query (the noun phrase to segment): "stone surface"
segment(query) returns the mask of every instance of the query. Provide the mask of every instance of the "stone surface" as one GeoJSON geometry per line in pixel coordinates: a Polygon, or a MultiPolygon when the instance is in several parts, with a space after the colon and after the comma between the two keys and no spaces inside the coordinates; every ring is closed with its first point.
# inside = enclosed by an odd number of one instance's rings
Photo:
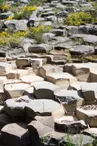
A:
{"type": "Polygon", "coordinates": [[[90,135],[94,137],[97,137],[97,128],[87,128],[89,129],[85,129],[84,132],[85,133],[90,135]]]}
{"type": "Polygon", "coordinates": [[[75,112],[77,107],[83,105],[84,104],[84,100],[81,94],[76,91],[68,90],[56,90],[54,93],[55,97],[64,107],[68,115],[69,114],[73,114],[75,112]]]}
{"type": "Polygon", "coordinates": [[[59,108],[52,112],[52,115],[53,119],[59,118],[65,115],[66,114],[66,110],[64,108],[62,104],[60,107],[61,108],[59,108]]]}
{"type": "Polygon", "coordinates": [[[0,62],[0,75],[2,76],[6,75],[7,72],[11,69],[12,69],[12,68],[11,64],[6,63],[4,62],[0,62]]]}
{"type": "Polygon", "coordinates": [[[31,139],[32,143],[33,144],[37,146],[42,144],[41,143],[40,137],[44,137],[46,135],[52,132],[54,130],[50,127],[45,125],[38,121],[32,121],[28,126],[29,131],[31,135],[31,139]]]}
{"type": "Polygon", "coordinates": [[[29,59],[27,58],[20,58],[16,59],[16,64],[18,68],[21,68],[29,65],[30,63],[29,64],[29,59]]]}
{"type": "Polygon", "coordinates": [[[21,76],[21,80],[26,83],[30,83],[29,84],[37,81],[41,81],[45,80],[41,77],[34,75],[27,75],[22,77],[21,76]]]}
{"type": "Polygon", "coordinates": [[[85,83],[81,85],[82,92],[85,100],[88,101],[93,101],[97,99],[97,93],[96,89],[97,91],[96,87],[97,83],[85,83]]]}
{"type": "Polygon", "coordinates": [[[12,84],[7,84],[4,86],[4,90],[7,97],[8,98],[16,98],[22,96],[24,91],[26,91],[24,90],[30,86],[31,85],[24,83],[10,83],[12,84]]]}
{"type": "Polygon", "coordinates": [[[60,104],[52,100],[45,99],[41,99],[39,100],[34,100],[27,104],[26,107],[26,111],[27,119],[30,120],[28,119],[33,119],[35,115],[48,116],[52,115],[52,111],[53,112],[56,110],[60,109],[61,105],[60,107],[60,104]]]}
{"type": "Polygon", "coordinates": [[[53,130],[54,128],[54,121],[52,116],[44,116],[46,117],[42,116],[36,116],[35,119],[46,126],[51,127],[53,130]]]}
{"type": "Polygon", "coordinates": [[[20,31],[25,31],[27,28],[27,20],[17,20],[13,19],[15,20],[8,20],[3,23],[6,25],[8,29],[12,29],[12,28],[17,30],[20,31]]]}
{"type": "Polygon", "coordinates": [[[0,114],[0,130],[7,124],[11,123],[11,119],[8,115],[4,114],[0,114]]]}
{"type": "MultiPolygon", "coordinates": [[[[0,6],[0,79],[0,131],[3,127],[5,131],[0,132],[0,146],[65,146],[69,145],[76,146],[81,146],[92,145],[93,140],[92,135],[94,132],[96,137],[97,117],[97,97],[96,93],[97,71],[97,28],[96,19],[94,20],[94,14],[96,17],[96,1],[82,0],[46,0],[44,3],[37,1],[37,10],[34,11],[32,7],[34,1],[28,0],[12,0],[14,1],[6,0],[0,6]],[[79,20],[80,25],[77,26],[73,24],[71,25],[67,24],[67,20],[70,15],[79,13],[82,14],[82,24],[79,20]],[[85,20],[84,14],[90,14],[89,20],[85,20]],[[15,122],[27,122],[25,126],[15,122]],[[87,136],[81,133],[90,134],[90,136],[87,136]],[[84,128],[88,126],[85,133],[84,128]],[[68,134],[68,131],[73,134],[72,135],[68,134]],[[74,135],[73,133],[77,133],[79,135],[74,135]],[[93,21],[91,21],[92,17],[93,21]]],[[[73,16],[69,23],[75,23],[73,16]]]]}
{"type": "Polygon", "coordinates": [[[54,90],[57,90],[59,87],[56,85],[52,83],[45,81],[37,81],[39,82],[32,83],[32,85],[35,89],[35,92],[34,92],[36,99],[54,99],[52,100],[56,99],[54,97],[54,90]]]}
{"type": "Polygon", "coordinates": [[[45,79],[48,72],[49,73],[62,72],[62,68],[60,66],[48,64],[46,65],[45,65],[39,68],[38,73],[39,75],[45,79]]]}
{"type": "Polygon", "coordinates": [[[87,128],[87,126],[83,120],[77,120],[75,117],[71,116],[64,116],[60,118],[54,120],[55,125],[55,129],[61,132],[66,132],[64,133],[68,132],[74,134],[79,133],[83,130],[87,128]]]}
{"type": "Polygon", "coordinates": [[[24,120],[26,115],[25,108],[25,107],[30,101],[30,99],[26,96],[22,96],[22,97],[15,99],[10,99],[6,100],[4,107],[6,113],[15,121],[15,120],[19,121],[20,120],[24,120]]]}
{"type": "Polygon", "coordinates": [[[90,78],[91,82],[97,82],[97,71],[95,70],[92,71],[91,69],[90,74],[90,78]]]}
{"type": "Polygon", "coordinates": [[[96,105],[84,105],[86,106],[82,106],[78,108],[77,107],[76,114],[77,118],[81,120],[83,120],[88,124],[90,125],[88,126],[95,127],[97,126],[97,115],[95,107],[97,107],[96,105]]]}
{"type": "Polygon", "coordinates": [[[28,73],[28,70],[16,69],[18,70],[12,70],[8,71],[7,76],[8,79],[19,79],[23,76],[28,75],[29,71],[28,73]]]}
{"type": "Polygon", "coordinates": [[[48,81],[53,83],[57,85],[61,88],[64,89],[68,89],[68,88],[71,82],[72,83],[77,81],[75,77],[68,73],[61,73],[55,72],[57,73],[48,73],[46,76],[46,77],[48,81]]]}
{"type": "Polygon", "coordinates": [[[82,55],[94,54],[95,50],[93,46],[85,45],[75,45],[77,46],[72,46],[74,47],[70,48],[70,51],[71,55],[81,55],[84,54],[82,55]]]}
{"type": "Polygon", "coordinates": [[[17,145],[20,146],[24,146],[25,145],[26,146],[30,144],[31,143],[30,138],[29,132],[28,131],[26,127],[26,124],[24,123],[10,123],[12,124],[8,124],[2,128],[1,132],[2,134],[1,133],[2,137],[3,143],[8,146],[14,146],[12,145],[17,146],[17,145]]]}
{"type": "Polygon", "coordinates": [[[29,52],[32,53],[46,53],[50,51],[51,49],[52,51],[52,46],[51,46],[47,44],[41,44],[37,45],[33,45],[28,48],[29,52]]]}
{"type": "Polygon", "coordinates": [[[80,63],[78,64],[72,64],[71,69],[72,74],[76,76],[79,81],[87,81],[85,82],[90,81],[90,71],[95,69],[96,68],[96,64],[94,63],[80,63]]]}
{"type": "Polygon", "coordinates": [[[75,34],[70,37],[75,39],[76,38],[81,38],[84,42],[95,45],[97,44],[97,36],[93,35],[88,35],[90,34],[86,35],[88,34],[75,34]]]}

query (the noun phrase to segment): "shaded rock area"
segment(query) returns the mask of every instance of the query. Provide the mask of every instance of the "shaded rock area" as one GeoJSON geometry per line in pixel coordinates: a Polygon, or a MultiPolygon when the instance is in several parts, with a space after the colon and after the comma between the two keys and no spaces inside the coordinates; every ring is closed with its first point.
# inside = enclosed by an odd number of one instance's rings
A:
{"type": "Polygon", "coordinates": [[[21,19],[21,10],[27,6],[31,9],[30,5],[32,4],[30,0],[11,0],[6,2],[6,4],[14,6],[13,9],[8,10],[0,7],[0,41],[4,36],[5,42],[11,37],[5,33],[9,31],[13,38],[17,31],[21,37],[14,40],[14,39],[9,40],[6,45],[4,43],[0,43],[0,146],[97,146],[97,20],[92,24],[90,17],[88,22],[84,24],[84,19],[80,25],[69,25],[66,23],[67,19],[72,13],[81,12],[88,12],[97,17],[96,11],[93,6],[93,5],[96,0],[91,1],[85,0],[47,0],[41,5],[37,6],[37,9],[33,10],[30,15],[27,12],[21,19]],[[31,34],[32,30],[37,33],[37,35],[31,34]],[[15,5],[19,14],[14,11],[15,5]],[[39,35],[40,30],[44,31],[39,35]],[[27,30],[29,30],[29,34],[26,34],[27,30]]]}

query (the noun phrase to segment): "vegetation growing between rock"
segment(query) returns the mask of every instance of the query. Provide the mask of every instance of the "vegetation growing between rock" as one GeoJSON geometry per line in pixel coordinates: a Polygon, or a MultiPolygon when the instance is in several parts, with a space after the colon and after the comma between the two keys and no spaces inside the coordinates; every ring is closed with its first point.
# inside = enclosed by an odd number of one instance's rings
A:
{"type": "Polygon", "coordinates": [[[85,24],[84,25],[87,23],[94,23],[96,21],[96,17],[94,17],[94,15],[90,12],[76,12],[68,16],[67,20],[66,18],[67,25],[71,25],[78,26],[85,24]]]}

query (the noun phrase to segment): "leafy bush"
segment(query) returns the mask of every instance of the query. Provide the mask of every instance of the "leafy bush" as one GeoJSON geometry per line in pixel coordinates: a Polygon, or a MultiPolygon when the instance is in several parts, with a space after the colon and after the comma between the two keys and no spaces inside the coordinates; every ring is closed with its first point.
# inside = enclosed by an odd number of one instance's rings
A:
{"type": "Polygon", "coordinates": [[[0,11],[3,12],[8,10],[9,9],[9,5],[6,4],[6,0],[0,0],[0,11]]]}
{"type": "Polygon", "coordinates": [[[11,47],[15,46],[13,47],[20,45],[22,38],[23,38],[27,35],[28,31],[23,32],[19,32],[21,31],[11,33],[7,31],[3,32],[1,32],[0,35],[0,45],[1,47],[6,45],[10,45],[11,47]]]}
{"type": "Polygon", "coordinates": [[[0,5],[4,3],[5,2],[7,1],[5,0],[0,0],[0,5]]]}
{"type": "Polygon", "coordinates": [[[33,11],[37,10],[37,7],[35,6],[25,6],[21,8],[20,12],[16,12],[14,16],[14,19],[19,19],[17,20],[23,19],[30,16],[31,15],[33,11]]]}
{"type": "Polygon", "coordinates": [[[68,25],[73,25],[78,26],[82,24],[91,23],[93,23],[95,21],[95,17],[89,12],[76,12],[67,17],[66,22],[68,25]]]}
{"type": "Polygon", "coordinates": [[[34,27],[30,28],[28,35],[29,38],[32,38],[36,40],[38,42],[36,43],[40,43],[44,42],[43,38],[43,34],[50,31],[52,28],[51,26],[47,26],[41,25],[37,27],[34,27]]]}
{"type": "Polygon", "coordinates": [[[46,0],[30,0],[30,5],[37,5],[35,6],[43,5],[46,0]]]}

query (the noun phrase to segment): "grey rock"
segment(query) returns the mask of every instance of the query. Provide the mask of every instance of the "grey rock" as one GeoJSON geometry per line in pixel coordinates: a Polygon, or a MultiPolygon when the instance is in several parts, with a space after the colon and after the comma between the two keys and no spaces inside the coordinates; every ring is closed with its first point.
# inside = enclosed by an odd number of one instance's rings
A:
{"type": "Polygon", "coordinates": [[[52,100],[45,99],[41,99],[39,100],[34,100],[26,105],[26,116],[28,120],[32,119],[37,115],[39,115],[44,116],[42,115],[46,116],[50,116],[52,113],[54,111],[59,108],[60,108],[60,104],[52,100]]]}
{"type": "Polygon", "coordinates": [[[4,23],[8,29],[12,29],[13,27],[13,30],[24,31],[28,30],[27,29],[27,22],[29,21],[25,20],[18,20],[12,19],[14,20],[6,20],[4,23]]]}
{"type": "Polygon", "coordinates": [[[69,1],[63,0],[62,0],[62,4],[66,5],[67,4],[73,5],[76,4],[76,1],[71,0],[73,1],[67,0],[69,1]]]}
{"type": "Polygon", "coordinates": [[[30,139],[30,135],[26,127],[27,127],[26,123],[10,123],[12,124],[8,124],[1,129],[2,140],[4,144],[5,145],[10,146],[14,146],[12,145],[17,146],[17,145],[20,146],[27,146],[31,143],[30,139]]]}
{"type": "Polygon", "coordinates": [[[68,16],[68,12],[64,10],[65,11],[62,11],[56,14],[57,17],[67,17],[68,16]]]}
{"type": "Polygon", "coordinates": [[[68,26],[66,27],[67,33],[68,35],[77,34],[78,34],[78,27],[76,26],[68,26]]]}
{"type": "Polygon", "coordinates": [[[96,100],[97,96],[96,98],[97,86],[96,88],[97,83],[85,83],[81,86],[84,98],[86,101],[92,101],[96,100]]]}
{"type": "Polygon", "coordinates": [[[52,83],[45,81],[41,81],[39,82],[33,83],[33,87],[35,88],[34,96],[35,94],[36,99],[53,99],[54,101],[54,90],[58,89],[59,87],[56,85],[52,83]]]}
{"type": "Polygon", "coordinates": [[[27,103],[28,105],[29,99],[30,98],[25,98],[28,96],[23,96],[25,97],[14,99],[10,99],[6,100],[4,108],[6,113],[14,120],[18,120],[18,121],[25,118],[25,113],[26,115],[25,111],[25,107],[27,103]]]}
{"type": "Polygon", "coordinates": [[[40,44],[38,45],[33,45],[28,48],[29,52],[32,53],[46,53],[50,51],[51,49],[52,51],[52,46],[47,44],[40,44]]]}
{"type": "Polygon", "coordinates": [[[74,91],[70,90],[66,90],[62,89],[64,90],[56,90],[54,93],[55,97],[64,107],[67,113],[71,115],[72,114],[76,111],[76,107],[80,106],[84,104],[84,100],[82,95],[81,92],[74,91]]]}
{"type": "Polygon", "coordinates": [[[52,132],[54,130],[50,127],[46,126],[45,125],[38,121],[32,121],[28,126],[29,131],[31,135],[32,144],[36,145],[34,146],[39,146],[40,145],[41,146],[42,145],[41,140],[40,138],[43,137],[48,134],[52,132]]]}
{"type": "Polygon", "coordinates": [[[74,47],[70,48],[70,51],[71,55],[81,55],[84,54],[82,55],[94,54],[95,50],[93,46],[85,45],[75,45],[77,46],[72,46],[74,47]]]}
{"type": "Polygon", "coordinates": [[[56,36],[63,36],[65,34],[65,30],[59,29],[54,29],[50,32],[54,33],[56,36]]]}
{"type": "Polygon", "coordinates": [[[52,11],[46,11],[48,12],[44,12],[41,16],[41,17],[45,17],[49,16],[54,15],[54,12],[52,11]]]}
{"type": "Polygon", "coordinates": [[[57,132],[58,131],[54,131],[49,134],[50,135],[44,136],[44,139],[41,137],[42,144],[45,145],[49,145],[58,146],[60,144],[61,146],[62,142],[61,143],[62,139],[65,139],[63,138],[67,135],[65,133],[57,132]],[[44,140],[45,138],[45,142],[44,140]]]}
{"type": "Polygon", "coordinates": [[[0,130],[7,124],[11,123],[11,119],[8,115],[4,114],[0,114],[0,130]]]}
{"type": "Polygon", "coordinates": [[[1,13],[0,16],[0,20],[6,19],[10,16],[13,16],[13,13],[9,11],[7,12],[1,13]]]}
{"type": "Polygon", "coordinates": [[[89,32],[89,34],[93,35],[97,35],[97,25],[92,25],[92,27],[90,27],[89,32]]]}
{"type": "Polygon", "coordinates": [[[80,39],[80,38],[86,43],[87,43],[95,45],[97,44],[97,36],[93,35],[81,34],[75,34],[70,37],[73,39],[77,39],[75,38],[80,39]]]}
{"type": "Polygon", "coordinates": [[[68,132],[74,134],[80,133],[80,132],[88,127],[83,120],[77,120],[75,117],[71,116],[64,116],[60,118],[54,120],[55,125],[55,129],[61,132],[66,132],[64,133],[68,132]]]}
{"type": "Polygon", "coordinates": [[[51,127],[53,130],[54,128],[54,121],[52,116],[44,116],[46,117],[42,116],[36,116],[35,119],[46,126],[51,127]]]}
{"type": "Polygon", "coordinates": [[[26,0],[20,0],[21,3],[24,3],[26,4],[30,1],[26,0]]]}

